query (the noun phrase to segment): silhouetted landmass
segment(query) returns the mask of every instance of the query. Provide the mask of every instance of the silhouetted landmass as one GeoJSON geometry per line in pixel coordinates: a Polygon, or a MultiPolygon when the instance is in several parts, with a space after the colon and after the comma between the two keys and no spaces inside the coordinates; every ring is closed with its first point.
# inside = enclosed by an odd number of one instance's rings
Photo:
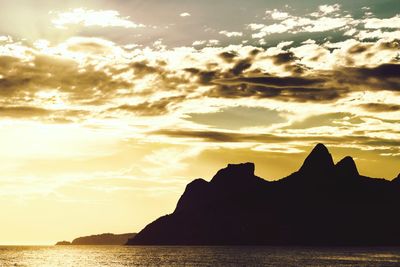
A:
{"type": "Polygon", "coordinates": [[[71,245],[71,242],[67,241],[60,241],[55,244],[57,245],[71,245]]]}
{"type": "Polygon", "coordinates": [[[347,156],[335,165],[331,155],[324,145],[318,144],[307,157],[298,171],[280,180],[271,182],[254,176],[254,163],[230,164],[215,175],[210,182],[201,179],[197,179],[188,184],[173,213],[159,218],[148,225],[133,238],[128,240],[127,245],[331,245],[400,245],[400,176],[392,181],[371,178],[360,175],[352,158],[347,156]]]}
{"type": "Polygon", "coordinates": [[[104,233],[104,234],[95,235],[80,237],[75,239],[71,242],[65,241],[57,242],[56,245],[123,245],[127,243],[128,239],[132,238],[136,235],[135,233],[117,234],[108,233],[104,233]]]}

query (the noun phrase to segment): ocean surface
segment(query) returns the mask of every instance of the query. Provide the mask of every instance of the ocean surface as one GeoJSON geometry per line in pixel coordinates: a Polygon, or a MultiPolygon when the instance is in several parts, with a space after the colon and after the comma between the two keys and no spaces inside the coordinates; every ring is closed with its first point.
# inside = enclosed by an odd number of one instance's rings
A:
{"type": "Polygon", "coordinates": [[[143,246],[137,247],[115,246],[0,246],[0,266],[47,266],[51,267],[62,266],[168,266],[290,266],[400,266],[400,248],[324,248],[302,247],[217,247],[201,246],[197,247],[183,246],[155,246],[149,247],[143,246]]]}

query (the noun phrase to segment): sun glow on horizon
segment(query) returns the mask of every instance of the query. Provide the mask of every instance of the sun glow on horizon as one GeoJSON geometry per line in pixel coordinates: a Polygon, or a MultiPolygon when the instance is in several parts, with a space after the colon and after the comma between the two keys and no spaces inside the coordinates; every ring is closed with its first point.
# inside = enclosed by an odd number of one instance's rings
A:
{"type": "Polygon", "coordinates": [[[104,232],[137,232],[150,221],[173,210],[187,183],[198,176],[208,180],[228,163],[255,162],[257,175],[273,181],[298,169],[308,151],[320,141],[329,147],[336,161],[347,155],[354,155],[361,174],[392,179],[398,175],[400,158],[400,106],[399,9],[381,9],[371,1],[368,10],[358,4],[350,5],[344,1],[313,6],[309,3],[294,1],[284,5],[278,1],[240,3],[246,10],[224,0],[211,6],[199,1],[184,5],[178,1],[113,1],[63,2],[22,0],[22,4],[0,3],[0,8],[7,11],[0,20],[0,208],[5,217],[0,228],[0,245],[51,244],[55,241],[104,232]]]}

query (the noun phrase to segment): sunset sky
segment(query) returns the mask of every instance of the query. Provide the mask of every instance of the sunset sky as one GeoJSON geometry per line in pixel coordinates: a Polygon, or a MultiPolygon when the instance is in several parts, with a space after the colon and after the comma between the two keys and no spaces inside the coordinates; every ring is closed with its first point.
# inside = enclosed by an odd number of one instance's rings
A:
{"type": "Polygon", "coordinates": [[[88,234],[136,232],[157,217],[172,212],[187,183],[199,176],[209,180],[217,170],[229,164],[250,161],[256,163],[256,174],[269,180],[281,178],[297,170],[307,154],[316,143],[323,142],[330,150],[336,162],[346,155],[353,155],[361,174],[393,180],[400,172],[400,7],[398,0],[307,1],[171,0],[94,0],[86,1],[14,0],[0,3],[0,244],[48,244],[88,234]]]}

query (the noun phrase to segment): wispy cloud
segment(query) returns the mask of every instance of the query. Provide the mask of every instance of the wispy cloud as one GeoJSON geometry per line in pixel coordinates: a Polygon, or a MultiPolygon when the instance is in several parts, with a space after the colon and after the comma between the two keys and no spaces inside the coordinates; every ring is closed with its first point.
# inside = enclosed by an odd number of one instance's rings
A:
{"type": "Polygon", "coordinates": [[[184,12],[180,14],[180,17],[190,17],[191,15],[191,14],[187,12],[184,12]]]}
{"type": "Polygon", "coordinates": [[[133,28],[144,27],[144,24],[138,24],[130,20],[129,21],[129,17],[121,17],[119,12],[114,10],[94,10],[82,8],[76,8],[66,12],[51,12],[57,16],[52,21],[53,25],[59,28],[66,28],[70,26],[77,25],[81,25],[87,27],[93,26],[106,27],[114,27],[133,28]]]}
{"type": "Polygon", "coordinates": [[[242,32],[238,32],[232,31],[234,32],[225,31],[221,31],[218,33],[226,36],[229,37],[240,37],[244,34],[242,32]]]}

